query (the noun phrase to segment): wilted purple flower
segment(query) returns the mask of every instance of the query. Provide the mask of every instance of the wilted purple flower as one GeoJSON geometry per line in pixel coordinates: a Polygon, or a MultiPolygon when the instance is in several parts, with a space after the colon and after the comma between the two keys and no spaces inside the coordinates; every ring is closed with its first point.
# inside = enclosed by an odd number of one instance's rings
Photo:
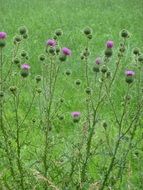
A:
{"type": "Polygon", "coordinates": [[[47,45],[53,47],[56,45],[56,41],[53,39],[48,39],[47,41],[47,45]]]}
{"type": "Polygon", "coordinates": [[[107,48],[113,48],[114,44],[114,42],[110,40],[109,41],[108,40],[106,44],[107,48]]]}
{"type": "Polygon", "coordinates": [[[135,74],[135,72],[131,70],[127,70],[126,72],[125,70],[125,75],[128,76],[134,76],[135,74]]]}
{"type": "Polygon", "coordinates": [[[102,60],[99,56],[98,58],[96,58],[95,62],[98,66],[99,65],[102,63],[102,60]]]}
{"type": "Polygon", "coordinates": [[[70,56],[71,54],[71,50],[65,47],[63,48],[62,49],[62,53],[67,56],[70,56]]]}
{"type": "Polygon", "coordinates": [[[4,32],[0,32],[0,39],[5,39],[7,36],[8,35],[4,32]]]}
{"type": "Polygon", "coordinates": [[[22,66],[21,64],[21,68],[25,70],[29,70],[30,68],[31,67],[27,64],[23,64],[22,66]]]}

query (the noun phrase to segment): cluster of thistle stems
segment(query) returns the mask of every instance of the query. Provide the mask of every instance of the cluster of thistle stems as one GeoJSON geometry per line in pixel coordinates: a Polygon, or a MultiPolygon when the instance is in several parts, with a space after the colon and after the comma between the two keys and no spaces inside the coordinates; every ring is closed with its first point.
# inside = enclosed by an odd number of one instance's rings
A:
{"type": "MultiPolygon", "coordinates": [[[[91,77],[90,58],[90,53],[89,48],[92,35],[87,32],[87,40],[82,59],[83,75],[85,91],[85,99],[84,112],[82,120],[74,124],[77,127],[78,143],[71,142],[73,148],[70,153],[61,152],[61,157],[66,157],[68,164],[68,172],[62,164],[62,160],[58,167],[55,160],[53,160],[51,155],[52,149],[56,144],[52,144],[52,133],[55,121],[61,108],[61,104],[55,106],[57,83],[62,64],[59,60],[59,55],[50,53],[46,46],[45,58],[41,63],[41,74],[37,77],[33,87],[30,88],[29,95],[32,91],[31,101],[27,104],[26,110],[21,119],[20,111],[23,98],[22,95],[28,87],[26,83],[27,78],[21,78],[18,83],[12,74],[14,65],[12,61],[5,77],[4,75],[3,64],[3,48],[0,48],[0,127],[4,145],[5,156],[7,161],[10,174],[12,178],[10,183],[5,180],[4,186],[8,189],[19,189],[23,190],[33,188],[34,184],[30,185],[30,180],[35,180],[41,188],[47,189],[61,189],[65,188],[78,189],[83,189],[87,183],[100,184],[95,188],[99,190],[103,190],[107,188],[121,188],[125,170],[128,167],[127,162],[128,155],[132,152],[132,143],[136,135],[137,128],[140,124],[142,113],[143,99],[141,96],[142,83],[141,78],[141,66],[137,68],[136,87],[134,83],[127,83],[122,99],[122,104],[117,110],[114,92],[119,75],[120,70],[122,70],[122,60],[124,59],[127,39],[123,37],[123,41],[117,55],[115,68],[112,73],[108,72],[110,65],[112,54],[104,53],[102,60],[103,62],[98,71],[94,73],[95,77],[91,77]],[[22,156],[23,146],[27,144],[27,140],[24,136],[24,130],[27,137],[30,130],[29,124],[26,123],[32,112],[32,106],[37,105],[36,100],[38,103],[39,115],[37,116],[40,120],[39,131],[42,132],[42,154],[38,156],[37,162],[41,164],[36,172],[35,177],[32,168],[27,172],[25,167],[26,163],[22,156]],[[108,154],[108,158],[102,158],[103,164],[100,170],[98,179],[90,181],[89,168],[91,160],[95,159],[103,147],[107,149],[108,154]],[[9,121],[8,114],[5,105],[5,95],[9,89],[9,82],[12,86],[10,88],[13,97],[8,99],[12,106],[14,122],[9,121]],[[103,111],[107,106],[110,111],[112,121],[103,121],[103,111]],[[137,90],[137,96],[132,109],[130,93],[133,89],[137,90]],[[103,141],[96,141],[98,138],[97,130],[101,124],[103,127],[103,141]],[[114,126],[113,134],[109,130],[109,124],[114,126]],[[129,138],[127,142],[123,142],[125,138],[129,138]],[[38,177],[42,180],[42,184],[38,181],[38,177]],[[53,169],[53,175],[50,174],[53,169]],[[115,138],[111,138],[112,134],[115,138]],[[114,176],[115,180],[112,179],[114,176]]],[[[15,46],[12,60],[16,59],[19,52],[20,46],[22,42],[18,40],[15,46]]],[[[139,66],[138,59],[138,55],[135,55],[135,63],[139,66]]],[[[94,170],[97,171],[96,164],[94,170]]]]}

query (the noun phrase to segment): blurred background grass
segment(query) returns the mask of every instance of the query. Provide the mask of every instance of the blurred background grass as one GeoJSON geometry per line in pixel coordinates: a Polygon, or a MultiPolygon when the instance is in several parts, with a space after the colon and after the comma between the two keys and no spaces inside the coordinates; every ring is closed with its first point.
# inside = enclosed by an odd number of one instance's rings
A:
{"type": "Polygon", "coordinates": [[[0,30],[8,33],[8,40],[11,41],[11,39],[16,33],[19,26],[25,25],[28,27],[30,36],[29,41],[28,48],[31,54],[33,65],[36,60],[37,56],[43,49],[43,45],[46,39],[52,37],[55,29],[60,28],[64,31],[65,35],[62,37],[62,41],[63,45],[71,48],[73,52],[72,62],[76,63],[79,61],[78,56],[83,46],[84,37],[82,35],[81,31],[84,27],[89,26],[93,29],[94,34],[93,39],[91,43],[91,50],[94,52],[93,55],[94,56],[98,55],[104,47],[105,41],[109,39],[114,40],[116,45],[118,45],[119,39],[119,34],[120,30],[124,28],[128,30],[133,34],[131,40],[134,46],[139,46],[143,49],[143,13],[142,15],[143,7],[143,0],[76,0],[12,0],[0,0],[0,30]]]}

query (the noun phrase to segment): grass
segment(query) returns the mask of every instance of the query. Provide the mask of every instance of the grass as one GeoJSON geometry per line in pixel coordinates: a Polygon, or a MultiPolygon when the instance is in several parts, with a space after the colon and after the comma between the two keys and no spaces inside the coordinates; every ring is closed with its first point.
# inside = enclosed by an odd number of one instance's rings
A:
{"type": "MultiPolygon", "coordinates": [[[[86,41],[82,31],[84,27],[89,26],[93,29],[93,38],[90,42],[90,48],[91,54],[89,64],[92,68],[96,57],[101,55],[102,57],[106,41],[110,39],[114,41],[116,47],[118,47],[120,41],[119,34],[120,31],[125,28],[132,34],[128,44],[126,55],[122,62],[122,70],[132,65],[132,49],[135,47],[140,47],[141,51],[143,51],[143,17],[142,12],[143,2],[140,0],[72,0],[19,0],[0,0],[0,31],[5,31],[8,35],[6,53],[6,57],[10,57],[11,53],[11,47],[14,35],[18,33],[19,26],[27,26],[29,33],[29,38],[24,47],[28,52],[30,57],[29,62],[31,66],[31,77],[26,85],[25,91],[23,94],[23,102],[21,114],[21,118],[27,108],[27,104],[30,98],[31,98],[26,91],[31,79],[36,75],[40,73],[40,65],[37,57],[43,52],[46,39],[53,37],[53,32],[60,27],[64,31],[64,35],[61,38],[60,42],[62,46],[68,46],[72,51],[72,55],[68,60],[68,64],[63,67],[59,79],[56,91],[58,100],[63,88],[65,92],[65,100],[63,113],[66,119],[63,123],[55,120],[55,124],[56,126],[50,138],[51,142],[57,144],[51,154],[53,159],[58,159],[60,152],[65,151],[65,154],[74,151],[73,144],[80,139],[80,133],[70,120],[69,112],[76,110],[78,110],[84,113],[85,111],[85,97],[84,93],[85,85],[83,80],[81,87],[77,88],[73,85],[68,84],[74,84],[76,79],[84,80],[82,72],[83,63],[80,58],[80,54],[86,45],[86,41]],[[72,71],[72,77],[63,76],[65,72],[69,67],[72,71]],[[58,138],[60,133],[61,138],[58,138]]],[[[39,126],[40,120],[38,115],[39,103],[37,100],[36,105],[32,110],[32,115],[24,126],[25,127],[29,126],[29,136],[27,136],[26,130],[21,139],[25,139],[28,137],[28,143],[34,144],[38,143],[42,146],[43,141],[42,136],[39,132],[39,126]],[[33,119],[36,119],[36,124],[32,123],[33,119]]],[[[23,159],[27,161],[26,169],[32,166],[36,159],[36,154],[42,154],[43,148],[40,148],[24,145],[22,152],[23,159]],[[34,156],[33,158],[33,153],[35,150],[34,156]]],[[[132,182],[134,190],[142,189],[138,175],[142,175],[142,170],[140,170],[138,165],[140,162],[131,157],[130,159],[134,169],[135,174],[133,176],[132,182]],[[133,165],[136,161],[137,165],[133,165]]],[[[88,169],[90,174],[90,178],[98,178],[99,174],[94,170],[99,168],[106,155],[106,151],[104,146],[102,150],[103,156],[103,160],[93,158],[88,169]]],[[[122,97],[126,90],[126,86],[122,85],[122,81],[118,81],[116,85],[113,99],[116,103],[116,110],[118,110],[122,97]]],[[[103,110],[99,110],[102,114],[101,119],[112,121],[112,112],[107,105],[103,110]]],[[[97,128],[98,137],[93,140],[93,149],[95,148],[94,143],[101,140],[101,145],[102,143],[103,129],[97,128]]],[[[113,57],[110,68],[111,70],[115,68],[116,57],[113,57]]],[[[9,108],[8,113],[11,120],[13,116],[12,114],[14,110],[13,108],[9,108]]],[[[126,183],[127,177],[123,182],[121,190],[127,188],[126,183]]],[[[111,129],[111,136],[116,133],[116,130],[111,129]]],[[[141,134],[138,132],[138,138],[141,139],[141,134]]],[[[69,165],[67,163],[67,170],[69,169],[69,165]]],[[[57,105],[57,100],[53,103],[57,105]]],[[[124,76],[122,72],[119,75],[124,76]]],[[[114,138],[110,140],[114,142],[114,138]]],[[[66,162],[67,158],[63,158],[66,162]]]]}

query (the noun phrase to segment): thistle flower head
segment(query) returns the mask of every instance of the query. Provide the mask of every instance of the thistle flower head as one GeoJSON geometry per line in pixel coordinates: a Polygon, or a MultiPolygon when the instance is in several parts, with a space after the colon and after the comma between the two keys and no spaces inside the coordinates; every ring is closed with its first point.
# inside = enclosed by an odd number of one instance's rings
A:
{"type": "Polygon", "coordinates": [[[126,70],[125,73],[126,77],[126,81],[129,85],[130,84],[134,81],[134,78],[135,72],[131,70],[126,70]]]}
{"type": "Polygon", "coordinates": [[[48,39],[47,41],[47,45],[53,47],[57,46],[56,45],[56,41],[53,39],[48,39]]]}
{"type": "Polygon", "coordinates": [[[23,64],[22,66],[21,64],[21,68],[24,70],[29,70],[30,68],[31,67],[27,64],[23,64]]]}
{"type": "Polygon", "coordinates": [[[95,61],[96,64],[99,65],[102,63],[102,59],[99,57],[97,57],[95,61]]]}
{"type": "Polygon", "coordinates": [[[71,54],[71,50],[65,47],[63,48],[62,49],[62,53],[66,56],[70,56],[71,54]]]}
{"type": "Polygon", "coordinates": [[[128,76],[134,76],[135,74],[135,72],[131,70],[127,70],[126,72],[125,70],[125,75],[128,76]]]}
{"type": "Polygon", "coordinates": [[[77,111],[76,112],[72,112],[71,115],[74,123],[75,123],[79,122],[81,113],[77,111]]]}
{"type": "Polygon", "coordinates": [[[5,39],[7,36],[8,35],[4,32],[0,32],[0,39],[5,39]]]}
{"type": "Polygon", "coordinates": [[[107,49],[108,48],[113,48],[114,44],[114,42],[110,40],[106,42],[107,49]]]}
{"type": "Polygon", "coordinates": [[[81,114],[80,112],[76,111],[74,112],[71,113],[71,114],[73,118],[79,117],[81,114]]]}

